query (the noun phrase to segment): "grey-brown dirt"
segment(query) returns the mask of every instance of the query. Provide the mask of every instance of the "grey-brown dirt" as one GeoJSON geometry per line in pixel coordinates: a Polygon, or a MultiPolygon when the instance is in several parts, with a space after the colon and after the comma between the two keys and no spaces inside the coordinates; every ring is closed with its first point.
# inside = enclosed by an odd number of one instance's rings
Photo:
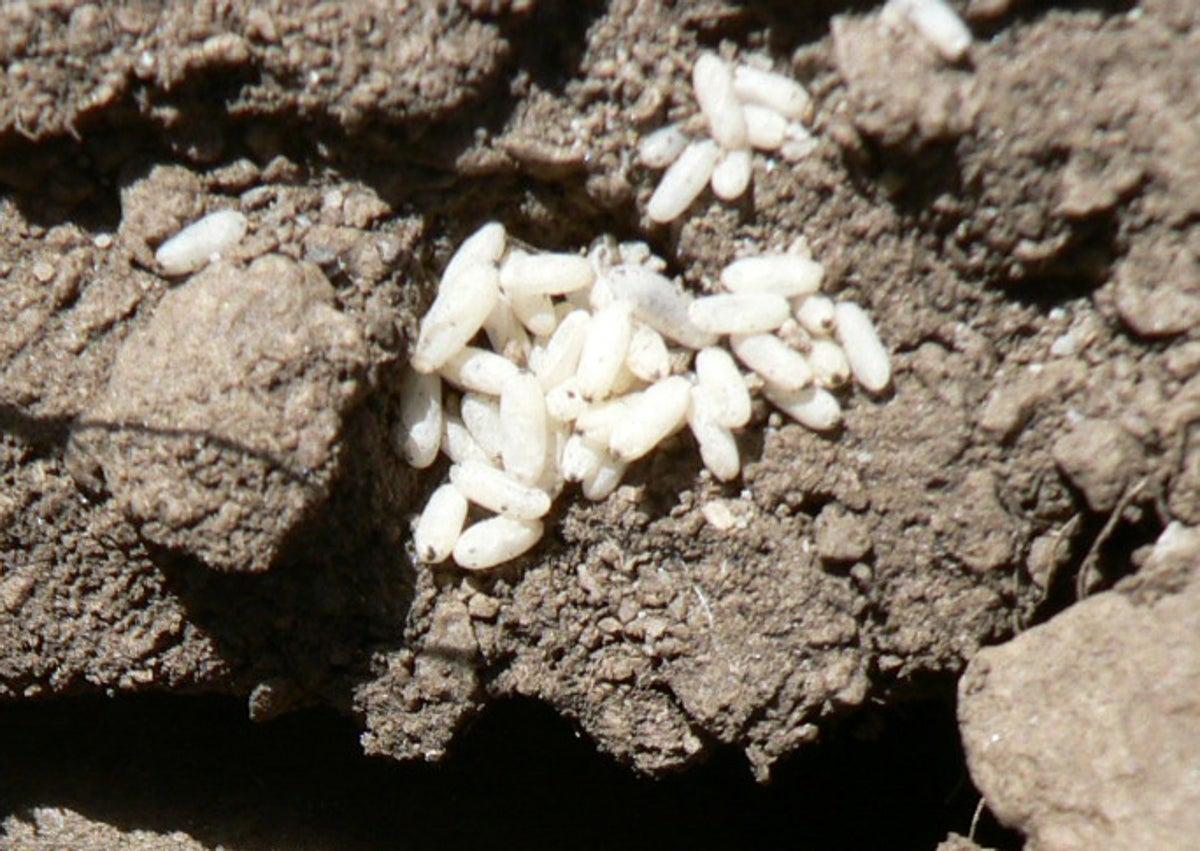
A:
{"type": "Polygon", "coordinates": [[[1128,554],[1171,521],[1200,525],[1200,330],[1200,91],[1200,12],[1189,3],[969,4],[978,41],[962,66],[947,66],[912,33],[883,31],[876,8],[850,3],[469,2],[389,14],[370,0],[333,4],[101,3],[4,3],[0,23],[0,697],[13,700],[91,692],[196,691],[241,695],[257,720],[316,703],[353,714],[368,754],[437,761],[481,707],[511,694],[544,700],[621,763],[652,776],[687,767],[725,744],[743,751],[758,778],[866,705],[949,693],[974,654],[1132,569],[1128,554]],[[527,558],[482,577],[413,565],[407,523],[442,473],[408,470],[391,445],[399,370],[439,270],[457,241],[490,218],[537,247],[580,248],[602,233],[647,240],[698,291],[740,250],[784,248],[802,235],[827,267],[830,289],[866,305],[895,356],[895,388],[882,398],[852,398],[840,433],[820,437],[760,412],[742,441],[746,473],[734,486],[711,481],[685,439],[631,469],[625,485],[603,504],[564,499],[544,543],[527,558]],[[688,71],[699,48],[766,56],[813,91],[817,151],[796,165],[757,162],[752,195],[733,207],[701,200],[677,226],[653,227],[643,209],[657,178],[632,155],[640,133],[692,114],[688,71]],[[157,274],[152,250],[185,222],[224,206],[246,213],[251,232],[229,261],[182,284],[157,274]]]}

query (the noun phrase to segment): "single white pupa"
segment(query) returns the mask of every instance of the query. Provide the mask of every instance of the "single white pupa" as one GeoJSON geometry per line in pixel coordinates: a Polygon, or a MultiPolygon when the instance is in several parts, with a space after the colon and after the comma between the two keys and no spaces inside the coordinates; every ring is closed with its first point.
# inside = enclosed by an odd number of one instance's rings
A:
{"type": "Polygon", "coordinates": [[[629,417],[629,397],[620,397],[589,405],[575,420],[575,429],[596,444],[607,446],[613,432],[619,423],[629,417]]]}
{"type": "Polygon", "coordinates": [[[547,418],[545,394],[537,378],[528,372],[517,375],[506,384],[500,397],[501,456],[505,469],[521,482],[532,485],[541,477],[546,459],[547,445],[547,418]]]}
{"type": "Polygon", "coordinates": [[[836,397],[821,387],[805,387],[798,390],[787,390],[768,384],[764,389],[764,394],[770,403],[797,422],[815,431],[828,431],[836,428],[841,423],[841,409],[836,397]]]}
{"type": "Polygon", "coordinates": [[[519,557],[534,547],[544,534],[543,524],[537,520],[524,520],[503,516],[497,516],[475,523],[463,532],[453,550],[454,561],[460,567],[471,570],[485,570],[519,557]]]}
{"type": "Polygon", "coordinates": [[[627,463],[605,451],[594,473],[581,481],[583,495],[590,500],[597,501],[605,499],[619,486],[627,468],[627,463]]]}
{"type": "Polygon", "coordinates": [[[629,397],[627,415],[616,423],[609,440],[609,448],[614,456],[626,462],[637,460],[651,451],[665,438],[676,431],[685,423],[690,402],[691,381],[681,376],[672,376],[661,381],[640,392],[629,397]]]}
{"type": "Polygon", "coordinates": [[[775,334],[757,334],[746,336],[736,336],[731,339],[731,347],[739,360],[769,383],[788,391],[797,391],[811,383],[813,379],[812,370],[805,357],[790,347],[775,334]]]}
{"type": "Polygon", "coordinates": [[[454,463],[462,463],[470,460],[477,461],[494,466],[498,463],[498,458],[489,457],[469,431],[458,415],[447,412],[443,416],[444,421],[441,445],[442,452],[454,463]]]}
{"type": "Polygon", "coordinates": [[[790,315],[790,306],[785,298],[779,295],[759,293],[727,293],[697,298],[689,308],[689,318],[701,330],[720,335],[738,334],[743,335],[763,333],[778,328],[790,315]]]}
{"type": "Polygon", "coordinates": [[[440,563],[450,556],[461,534],[468,512],[468,502],[453,484],[444,484],[434,491],[416,523],[413,535],[414,545],[418,559],[425,563],[440,563]]]}
{"type": "Polygon", "coordinates": [[[695,368],[698,385],[704,389],[707,401],[711,404],[713,416],[719,424],[728,428],[741,428],[749,422],[752,411],[750,394],[744,377],[729,353],[724,348],[710,347],[700,351],[696,356],[695,368]]]}
{"type": "Polygon", "coordinates": [[[504,226],[497,222],[488,222],[479,228],[461,244],[452,256],[444,270],[441,279],[441,286],[445,286],[464,270],[478,266],[495,266],[499,261],[506,247],[506,234],[504,226]]]}
{"type": "Polygon", "coordinates": [[[548,391],[572,377],[577,371],[591,321],[591,314],[585,310],[574,310],[564,316],[543,350],[534,371],[544,389],[548,391]]]}
{"type": "Polygon", "coordinates": [[[704,386],[698,385],[691,389],[691,401],[687,416],[687,421],[699,447],[703,464],[720,481],[729,481],[737,477],[740,472],[740,456],[736,441],[731,431],[719,421],[718,406],[704,386]]]}
{"type": "Polygon", "coordinates": [[[521,374],[519,367],[510,360],[494,352],[471,346],[467,346],[447,360],[440,368],[438,372],[447,381],[461,390],[478,392],[490,395],[498,396],[508,384],[521,374]]]}
{"type": "Polygon", "coordinates": [[[817,148],[818,142],[815,136],[802,124],[798,121],[790,121],[785,128],[785,139],[778,151],[780,157],[789,162],[797,162],[811,155],[817,148]]]}
{"type": "Polygon", "coordinates": [[[834,303],[832,299],[823,295],[815,294],[797,300],[794,304],[794,316],[804,330],[816,337],[828,337],[833,335],[836,325],[834,303]]]}
{"type": "Polygon", "coordinates": [[[721,285],[731,293],[764,293],[790,298],[812,294],[820,288],[824,275],[824,269],[820,263],[792,254],[781,253],[757,255],[736,260],[724,267],[720,276],[721,285]]]}
{"type": "Polygon", "coordinates": [[[872,322],[864,310],[856,302],[844,301],[835,305],[836,337],[841,344],[854,376],[860,385],[870,392],[879,393],[886,389],[891,381],[891,368],[889,355],[882,343],[872,322]]]}
{"type": "Polygon", "coordinates": [[[741,102],[734,90],[734,74],[730,65],[714,53],[703,53],[696,59],[692,76],[696,99],[709,127],[710,135],[725,150],[735,150],[747,147],[747,132],[741,102]]]}
{"type": "Polygon", "coordinates": [[[450,358],[462,350],[478,332],[493,309],[499,296],[498,273],[494,266],[476,265],[465,269],[443,286],[421,323],[417,342],[410,363],[418,372],[427,373],[435,371],[450,358]]]}
{"type": "Polygon", "coordinates": [[[611,392],[616,378],[627,355],[633,329],[631,309],[628,303],[621,301],[614,301],[594,314],[587,332],[580,358],[576,379],[578,387],[584,398],[593,401],[606,398],[611,392]]]}
{"type": "Polygon", "coordinates": [[[631,371],[626,363],[622,363],[614,380],[611,392],[612,396],[623,396],[644,389],[648,384],[631,371]]]}
{"type": "Polygon", "coordinates": [[[768,108],[788,119],[805,120],[811,115],[812,103],[809,93],[799,82],[779,73],[759,69],[745,65],[738,65],[733,72],[733,86],[736,94],[743,102],[768,108]]]}
{"type": "Polygon", "coordinates": [[[850,379],[852,372],[847,358],[842,348],[833,340],[822,338],[812,340],[807,357],[817,384],[827,388],[839,388],[845,386],[850,379]]]}
{"type": "Polygon", "coordinates": [[[531,344],[526,330],[514,313],[507,296],[501,294],[484,324],[483,328],[494,351],[519,365],[525,364],[528,360],[531,344]]]}
{"type": "Polygon", "coordinates": [[[608,454],[604,446],[597,444],[581,434],[576,433],[571,435],[566,442],[561,461],[561,472],[566,481],[581,482],[594,477],[608,454]]]}
{"type": "Polygon", "coordinates": [[[246,235],[248,224],[246,217],[236,210],[221,210],[209,214],[189,225],[158,247],[155,258],[162,272],[170,276],[184,275],[202,268],[213,259],[238,243],[246,235]]]}
{"type": "Polygon", "coordinates": [[[634,329],[625,363],[631,372],[640,379],[649,382],[654,382],[665,378],[671,374],[671,360],[669,351],[663,338],[658,332],[646,325],[638,324],[634,329]]]}
{"type": "Polygon", "coordinates": [[[727,202],[735,201],[743,195],[749,186],[752,174],[752,156],[750,149],[724,150],[714,168],[710,182],[715,197],[727,202]]]}
{"type": "Polygon", "coordinates": [[[414,468],[421,469],[429,467],[436,458],[440,447],[443,424],[442,383],[438,376],[418,373],[407,368],[400,384],[400,420],[394,435],[405,461],[414,468]]]}
{"type": "Polygon", "coordinates": [[[550,297],[542,294],[519,292],[509,292],[509,302],[514,313],[525,328],[538,337],[549,337],[554,331],[557,325],[557,315],[550,297]]]}
{"type": "Polygon", "coordinates": [[[530,295],[561,295],[590,287],[595,279],[595,272],[587,258],[571,254],[561,253],[530,254],[522,251],[513,250],[500,267],[500,285],[506,292],[530,295]]]}
{"type": "Polygon", "coordinates": [[[677,124],[671,124],[652,132],[640,140],[638,150],[639,158],[643,164],[650,168],[657,169],[666,168],[677,159],[687,145],[688,138],[677,124]]]}
{"type": "Polygon", "coordinates": [[[460,408],[461,418],[469,433],[488,456],[498,463],[502,453],[502,432],[498,398],[475,393],[467,393],[462,398],[460,408]]]}
{"type": "Polygon", "coordinates": [[[957,62],[966,54],[973,41],[972,33],[960,16],[945,0],[890,0],[885,6],[884,14],[887,19],[905,18],[939,53],[947,62],[957,62]]]}
{"type": "Polygon", "coordinates": [[[745,104],[743,110],[746,120],[748,141],[751,147],[764,151],[774,151],[779,149],[786,139],[787,119],[779,113],[771,109],[753,104],[745,104]]]}
{"type": "Polygon", "coordinates": [[[701,330],[690,320],[688,310],[694,299],[672,281],[661,274],[639,265],[621,264],[608,270],[598,284],[603,283],[611,298],[631,304],[634,317],[675,342],[692,349],[698,349],[716,343],[717,336],[701,330]]]}
{"type": "Polygon", "coordinates": [[[720,146],[711,140],[699,140],[689,144],[664,174],[647,204],[647,215],[653,222],[666,223],[679,217],[699,196],[709,183],[720,154],[720,146]]]}
{"type": "Polygon", "coordinates": [[[807,352],[811,348],[813,337],[795,318],[790,318],[774,333],[790,347],[800,352],[807,352]]]}
{"type": "Polygon", "coordinates": [[[524,484],[505,472],[480,462],[468,461],[451,467],[450,478],[452,483],[468,501],[499,514],[515,518],[528,520],[540,518],[548,512],[551,504],[551,497],[540,489],[524,484]]]}
{"type": "Polygon", "coordinates": [[[589,404],[580,391],[576,379],[572,377],[549,390],[546,395],[546,405],[548,415],[559,422],[572,423],[588,408],[589,404]]]}

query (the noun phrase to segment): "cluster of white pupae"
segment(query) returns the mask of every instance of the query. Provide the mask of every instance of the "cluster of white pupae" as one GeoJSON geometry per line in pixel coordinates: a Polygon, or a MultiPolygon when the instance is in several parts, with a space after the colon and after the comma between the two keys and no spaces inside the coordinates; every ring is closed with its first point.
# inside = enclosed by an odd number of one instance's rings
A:
{"type": "Polygon", "coordinates": [[[835,429],[841,421],[841,406],[834,393],[853,378],[870,392],[883,391],[891,381],[890,360],[869,318],[857,304],[818,294],[824,268],[802,252],[755,255],[732,261],[720,274],[721,293],[695,297],[662,273],[666,265],[643,244],[598,240],[587,256],[564,253],[532,253],[510,244],[502,225],[489,222],[461,245],[443,272],[437,296],[423,320],[402,386],[396,444],[412,467],[428,468],[442,452],[450,458],[449,482],[436,489],[415,524],[413,540],[418,559],[433,564],[451,557],[463,569],[487,569],[526,553],[543,536],[543,518],[568,482],[579,482],[587,499],[602,500],[617,488],[628,465],[648,454],[666,438],[689,426],[707,470],[724,482],[738,477],[742,465],[734,432],[751,422],[753,391],[796,421],[815,430],[835,429]],[[466,525],[472,509],[494,515],[466,525]]]}
{"type": "Polygon", "coordinates": [[[654,131],[639,142],[639,157],[647,167],[667,169],[646,207],[650,220],[665,224],[679,217],[710,184],[715,197],[730,203],[744,195],[751,181],[754,151],[774,152],[786,160],[796,160],[808,155],[817,142],[802,122],[811,116],[812,100],[802,84],[782,74],[744,64],[732,66],[714,53],[704,53],[694,62],[692,79],[694,92],[710,138],[690,140],[679,124],[672,124],[654,131]]]}

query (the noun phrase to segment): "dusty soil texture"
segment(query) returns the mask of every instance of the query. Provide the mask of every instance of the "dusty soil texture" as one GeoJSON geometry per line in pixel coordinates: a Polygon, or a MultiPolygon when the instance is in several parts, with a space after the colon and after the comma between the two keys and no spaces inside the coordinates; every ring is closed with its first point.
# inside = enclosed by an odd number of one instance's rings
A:
{"type": "Polygon", "coordinates": [[[367,753],[438,761],[469,719],[500,697],[531,696],[573,721],[601,750],[640,773],[662,776],[728,746],[742,750],[758,778],[868,705],[950,694],[970,658],[1133,569],[1129,554],[1172,522],[1200,525],[1200,226],[1200,7],[1171,0],[1060,5],[977,0],[964,7],[978,40],[964,64],[949,67],[912,33],[883,30],[877,8],[857,3],[473,2],[390,14],[377,2],[259,4],[244,13],[225,3],[91,4],[62,0],[0,7],[0,698],[11,700],[153,690],[236,694],[260,720],[308,705],[333,706],[358,720],[367,753]],[[438,273],[456,242],[491,218],[534,246],[579,249],[601,234],[646,240],[699,292],[738,251],[784,248],[803,236],[827,267],[829,289],[866,305],[895,357],[895,389],[883,398],[854,397],[839,434],[821,437],[761,412],[742,440],[745,476],[727,487],[706,476],[686,438],[635,467],[607,502],[562,501],[545,540],[530,556],[486,576],[413,565],[408,521],[444,473],[408,470],[391,445],[399,371],[438,273]],[[813,91],[817,151],[796,165],[758,160],[752,195],[733,207],[702,199],[679,225],[657,228],[643,214],[657,178],[633,154],[640,133],[694,114],[688,72],[700,48],[767,57],[813,91]],[[157,273],[153,248],[199,214],[230,206],[247,214],[251,232],[226,262],[183,283],[157,273]]]}
{"type": "Polygon", "coordinates": [[[1200,693],[1200,532],[1172,525],[1149,552],[1138,574],[1002,646],[983,650],[973,660],[960,684],[960,720],[972,773],[994,814],[1025,832],[1034,848],[1058,851],[1101,847],[1119,849],[1191,847],[1200,833],[1200,713],[1195,696],[1200,693]]]}

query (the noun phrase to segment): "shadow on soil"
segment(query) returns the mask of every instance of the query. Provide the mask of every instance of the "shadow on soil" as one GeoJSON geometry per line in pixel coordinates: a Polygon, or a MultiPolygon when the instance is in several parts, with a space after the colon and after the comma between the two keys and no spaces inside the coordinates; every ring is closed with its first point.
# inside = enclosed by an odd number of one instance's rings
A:
{"type": "MultiPolygon", "coordinates": [[[[301,712],[261,726],[250,723],[240,700],[143,696],[111,700],[91,698],[43,703],[25,702],[0,707],[0,750],[7,764],[0,776],[0,815],[20,814],[36,806],[64,806],[127,830],[184,831],[205,844],[236,850],[497,847],[655,848],[766,847],[784,836],[792,847],[931,849],[950,831],[967,833],[978,797],[965,773],[951,706],[924,702],[873,716],[781,766],[771,787],[756,787],[739,755],[729,750],[685,774],[658,781],[640,780],[598,753],[563,720],[540,704],[508,700],[487,711],[441,766],[399,764],[362,757],[353,723],[327,712],[301,712]]],[[[996,848],[1019,848],[1015,836],[996,827],[985,815],[976,836],[996,848]]]]}

